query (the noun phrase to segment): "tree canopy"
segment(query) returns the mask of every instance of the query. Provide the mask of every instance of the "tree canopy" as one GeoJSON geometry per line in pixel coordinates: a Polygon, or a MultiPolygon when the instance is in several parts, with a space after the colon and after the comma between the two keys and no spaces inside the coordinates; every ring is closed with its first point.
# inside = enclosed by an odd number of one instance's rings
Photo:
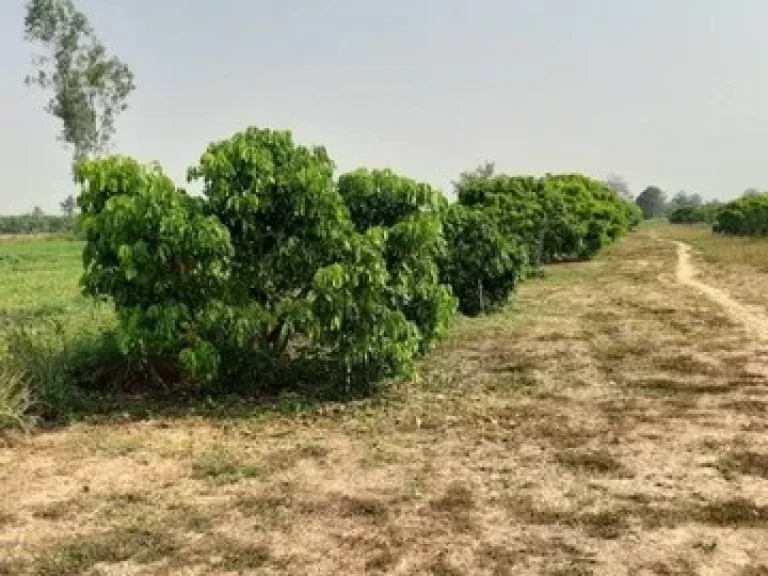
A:
{"type": "Polygon", "coordinates": [[[96,35],[86,16],[76,8],[72,0],[28,0],[24,22],[26,39],[40,49],[34,60],[34,72],[26,78],[27,84],[37,86],[51,93],[45,109],[61,122],[60,140],[72,146],[74,161],[104,153],[110,149],[114,135],[116,117],[127,108],[127,98],[134,89],[134,77],[128,66],[109,52],[96,35]]]}
{"type": "Polygon", "coordinates": [[[638,196],[635,202],[639,206],[643,213],[643,217],[646,219],[658,218],[664,215],[666,208],[666,195],[658,186],[649,186],[638,196]]]}

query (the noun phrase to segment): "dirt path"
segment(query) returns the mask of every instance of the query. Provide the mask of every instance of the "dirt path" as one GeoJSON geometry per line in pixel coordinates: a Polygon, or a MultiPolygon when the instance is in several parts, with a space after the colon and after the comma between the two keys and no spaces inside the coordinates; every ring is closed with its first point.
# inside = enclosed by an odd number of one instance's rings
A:
{"type": "Polygon", "coordinates": [[[691,255],[691,247],[683,242],[674,241],[678,248],[677,278],[680,283],[689,286],[702,293],[708,298],[723,308],[727,315],[735,322],[743,325],[752,335],[768,342],[768,319],[757,308],[744,305],[731,298],[729,294],[719,289],[709,285],[697,279],[697,272],[692,262],[691,255]]]}

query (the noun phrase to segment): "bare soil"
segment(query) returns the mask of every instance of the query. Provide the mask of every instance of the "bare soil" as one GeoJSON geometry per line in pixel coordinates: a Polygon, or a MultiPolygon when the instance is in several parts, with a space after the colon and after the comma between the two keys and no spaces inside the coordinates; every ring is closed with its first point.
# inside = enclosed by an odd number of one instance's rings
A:
{"type": "MultiPolygon", "coordinates": [[[[424,361],[416,382],[397,383],[376,399],[345,405],[326,405],[292,415],[273,413],[214,419],[188,414],[178,418],[148,416],[140,422],[78,423],[62,429],[9,438],[0,449],[0,574],[69,575],[239,574],[558,575],[768,575],[768,343],[762,339],[763,320],[728,290],[728,266],[706,263],[720,274],[717,287],[709,284],[685,246],[674,245],[672,227],[642,228],[591,262],[553,266],[543,279],[526,282],[510,309],[496,316],[459,322],[448,339],[424,361]]],[[[764,272],[749,268],[748,273],[763,282],[764,272]]]]}

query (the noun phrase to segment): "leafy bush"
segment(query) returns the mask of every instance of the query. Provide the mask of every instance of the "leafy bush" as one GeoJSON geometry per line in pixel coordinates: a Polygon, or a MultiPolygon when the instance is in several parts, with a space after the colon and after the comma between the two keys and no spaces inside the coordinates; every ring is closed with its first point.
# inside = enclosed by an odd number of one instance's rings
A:
{"type": "Polygon", "coordinates": [[[207,210],[230,230],[234,251],[232,274],[226,289],[226,302],[240,326],[236,349],[256,345],[264,359],[280,359],[290,346],[294,354],[332,361],[351,369],[352,365],[367,373],[374,367],[387,374],[410,369],[418,341],[392,292],[392,273],[384,262],[388,236],[355,229],[349,210],[333,179],[334,165],[324,148],[295,145],[290,133],[251,128],[227,140],[211,145],[189,177],[202,179],[207,210]]]}
{"type": "Polygon", "coordinates": [[[214,374],[220,359],[207,334],[215,325],[215,304],[229,278],[230,263],[233,251],[228,232],[217,219],[204,214],[200,202],[177,189],[158,167],[144,167],[129,158],[115,157],[80,163],[76,169],[76,177],[83,187],[78,202],[82,212],[81,226],[86,239],[82,285],[86,294],[113,302],[118,315],[120,348],[127,355],[142,357],[150,363],[166,358],[177,359],[192,375],[207,376],[214,374]]]}
{"type": "Polygon", "coordinates": [[[339,191],[349,209],[352,220],[359,230],[364,231],[374,226],[390,228],[412,215],[421,214],[438,215],[447,202],[443,195],[429,185],[398,175],[390,170],[370,170],[362,168],[339,177],[338,185],[339,191]]]}
{"type": "Polygon", "coordinates": [[[543,194],[541,180],[531,177],[514,177],[502,175],[484,175],[476,173],[466,175],[457,185],[458,204],[485,210],[493,217],[502,233],[510,240],[518,243],[525,247],[529,264],[534,267],[545,261],[543,241],[548,215],[541,201],[543,194]]]}
{"type": "Polygon", "coordinates": [[[714,226],[715,232],[741,236],[768,237],[768,193],[746,195],[723,206],[717,213],[714,226]]]}
{"type": "Polygon", "coordinates": [[[669,222],[677,224],[712,223],[716,220],[720,205],[716,203],[705,204],[707,205],[693,206],[688,206],[680,207],[672,211],[669,216],[669,222]]]}
{"type": "Polygon", "coordinates": [[[400,176],[389,170],[374,170],[360,169],[339,177],[338,188],[357,229],[364,233],[379,228],[384,234],[383,252],[389,277],[387,288],[389,306],[402,311],[406,319],[414,324],[417,330],[420,351],[425,352],[444,334],[449,320],[456,308],[456,301],[448,286],[441,284],[438,262],[447,252],[442,230],[441,215],[447,204],[442,194],[428,185],[400,176]]]}
{"type": "Polygon", "coordinates": [[[579,175],[548,175],[543,178],[475,174],[464,176],[457,186],[459,203],[472,207],[482,207],[496,220],[501,231],[511,241],[516,241],[525,246],[530,264],[535,268],[543,263],[561,260],[574,260],[590,258],[603,247],[639,223],[641,216],[638,208],[620,197],[601,182],[579,175]]]}
{"type": "Polygon", "coordinates": [[[438,192],[388,172],[368,175],[395,188],[379,188],[367,201],[345,203],[333,178],[334,165],[323,148],[295,145],[290,133],[252,128],[211,145],[188,176],[203,181],[203,198],[192,198],[174,186],[157,167],[144,167],[129,158],[116,157],[80,163],[76,173],[84,189],[78,201],[86,243],[82,284],[87,294],[112,301],[118,314],[117,344],[127,359],[140,359],[148,371],[157,371],[169,363],[183,367],[187,380],[200,382],[233,378],[252,389],[265,374],[287,362],[313,360],[342,374],[347,385],[410,371],[416,355],[428,349],[443,333],[456,305],[448,287],[440,285],[437,258],[445,251],[438,209],[444,202],[438,192]],[[350,216],[350,206],[372,220],[357,227],[350,216]]]}
{"type": "Polygon", "coordinates": [[[81,162],[75,172],[82,187],[80,228],[85,237],[83,291],[115,305],[117,329],[82,349],[67,347],[36,367],[32,360],[43,358],[41,343],[31,339],[27,357],[33,381],[60,382],[40,394],[55,403],[57,394],[70,394],[73,381],[109,389],[105,379],[146,383],[175,379],[177,383],[215,386],[220,390],[274,389],[286,374],[303,380],[310,373],[314,387],[343,382],[347,391],[361,390],[382,377],[410,373],[417,357],[430,349],[445,333],[457,306],[467,315],[490,311],[505,303],[519,281],[543,262],[589,258],[640,221],[639,210],[597,181],[576,174],[540,178],[496,176],[489,170],[463,175],[457,189],[460,203],[450,205],[438,190],[387,170],[358,169],[334,180],[335,165],[324,148],[296,145],[290,132],[250,128],[209,146],[188,177],[202,183],[202,197],[190,197],[154,166],[143,166],[126,157],[114,157],[81,162]],[[35,377],[36,372],[60,370],[63,379],[35,377]]]}
{"type": "Polygon", "coordinates": [[[440,268],[442,281],[451,286],[454,294],[458,297],[461,311],[468,315],[475,315],[492,310],[507,302],[516,285],[522,277],[526,268],[527,256],[523,247],[507,238],[501,231],[496,221],[486,210],[454,204],[445,212],[444,227],[448,248],[446,256],[442,259],[440,268]]]}

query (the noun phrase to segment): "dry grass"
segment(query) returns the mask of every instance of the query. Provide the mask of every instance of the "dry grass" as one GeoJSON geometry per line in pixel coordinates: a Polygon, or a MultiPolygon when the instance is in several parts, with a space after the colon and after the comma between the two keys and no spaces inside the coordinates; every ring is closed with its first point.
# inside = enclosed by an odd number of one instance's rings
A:
{"type": "Polygon", "coordinates": [[[768,239],[754,239],[716,235],[706,226],[669,226],[663,228],[663,235],[688,243],[694,248],[701,277],[711,284],[725,290],[742,303],[755,306],[765,314],[766,310],[765,294],[768,289],[768,239]]]}
{"type": "Polygon", "coordinates": [[[723,309],[675,281],[676,248],[665,240],[675,235],[704,253],[694,259],[704,278],[739,299],[768,283],[760,267],[768,255],[758,244],[730,241],[719,247],[699,229],[645,227],[590,263],[558,266],[522,286],[513,306],[496,316],[460,321],[450,336],[423,362],[417,382],[395,383],[377,398],[344,406],[328,405],[301,412],[208,418],[193,414],[88,424],[23,436],[0,447],[0,574],[254,574],[543,575],[698,574],[760,576],[768,565],[768,427],[766,422],[768,346],[751,338],[723,309]]]}
{"type": "Polygon", "coordinates": [[[758,477],[768,480],[768,454],[749,451],[735,451],[720,458],[717,464],[717,468],[728,477],[733,477],[734,474],[738,474],[758,477]]]}

